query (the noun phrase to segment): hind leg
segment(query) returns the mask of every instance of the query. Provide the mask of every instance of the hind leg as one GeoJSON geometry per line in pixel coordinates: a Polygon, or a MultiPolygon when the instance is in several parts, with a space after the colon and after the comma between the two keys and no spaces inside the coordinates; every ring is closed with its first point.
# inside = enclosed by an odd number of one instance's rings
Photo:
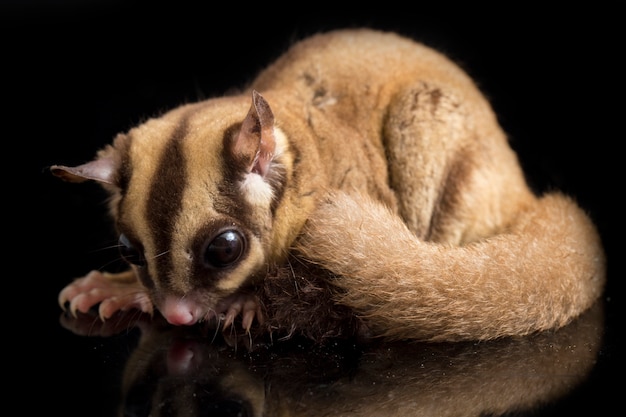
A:
{"type": "Polygon", "coordinates": [[[409,229],[422,239],[455,244],[459,244],[492,234],[509,221],[509,210],[530,194],[516,159],[487,102],[473,95],[427,83],[421,82],[407,89],[391,103],[389,115],[384,127],[384,138],[390,169],[390,185],[397,195],[399,212],[409,229]]]}

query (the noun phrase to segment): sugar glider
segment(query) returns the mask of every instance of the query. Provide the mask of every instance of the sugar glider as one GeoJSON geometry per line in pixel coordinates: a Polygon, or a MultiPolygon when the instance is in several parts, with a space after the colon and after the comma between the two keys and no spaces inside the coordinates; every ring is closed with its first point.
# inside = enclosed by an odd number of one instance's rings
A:
{"type": "Polygon", "coordinates": [[[162,314],[172,325],[189,325],[212,320],[224,329],[300,329],[308,327],[307,320],[323,322],[326,310],[317,308],[315,299],[299,304],[301,271],[317,271],[316,277],[329,295],[322,303],[346,311],[369,337],[424,340],[483,340],[562,327],[591,306],[602,294],[605,282],[605,256],[596,226],[573,198],[556,191],[538,195],[529,188],[517,157],[486,98],[470,77],[454,62],[437,51],[398,34],[362,28],[321,33],[298,41],[239,92],[179,106],[118,136],[89,162],[75,167],[53,165],[50,172],[70,182],[95,181],[110,192],[110,211],[119,236],[120,253],[130,264],[127,273],[93,271],[69,284],[59,293],[59,303],[75,314],[97,307],[102,320],[121,310],[135,309],[162,314]],[[292,292],[276,301],[259,290],[275,270],[292,292]],[[291,302],[302,314],[292,324],[284,313],[279,320],[271,312],[291,310],[291,302]]]}

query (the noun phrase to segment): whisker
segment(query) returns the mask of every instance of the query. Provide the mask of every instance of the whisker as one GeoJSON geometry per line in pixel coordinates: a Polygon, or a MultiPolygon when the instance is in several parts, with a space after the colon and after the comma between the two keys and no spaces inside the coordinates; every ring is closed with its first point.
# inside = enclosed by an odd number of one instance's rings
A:
{"type": "Polygon", "coordinates": [[[132,312],[130,312],[131,316],[128,321],[126,330],[127,334],[131,332],[136,326],[137,322],[139,321],[139,317],[144,313],[138,309],[136,309],[132,312]]]}
{"type": "Polygon", "coordinates": [[[155,259],[161,256],[163,256],[170,252],[171,251],[168,250],[164,251],[160,253],[155,255],[152,259],[155,259]]]}
{"type": "Polygon", "coordinates": [[[97,325],[101,323],[101,321],[97,315],[93,318],[93,319],[91,324],[89,328],[88,335],[91,336],[96,335],[96,336],[100,334],[96,331],[94,331],[97,325]]]}
{"type": "Polygon", "coordinates": [[[100,272],[105,270],[109,267],[118,263],[122,264],[125,268],[126,269],[128,268],[128,264],[126,261],[121,258],[116,258],[118,259],[113,259],[101,265],[99,268],[100,272]]]}
{"type": "Polygon", "coordinates": [[[116,241],[116,242],[107,246],[104,246],[97,249],[94,249],[88,252],[89,253],[95,253],[102,252],[108,250],[114,249],[118,249],[121,245],[116,241]]]}
{"type": "Polygon", "coordinates": [[[218,335],[220,330],[222,318],[216,314],[218,313],[213,309],[209,309],[205,316],[207,321],[209,320],[209,315],[212,313],[215,318],[216,324],[215,329],[211,342],[212,343],[214,342],[218,335]]]}
{"type": "Polygon", "coordinates": [[[287,264],[290,270],[293,283],[296,295],[297,295],[298,299],[300,298],[300,293],[298,283],[294,269],[290,257],[289,259],[288,257],[287,264]]]}
{"type": "Polygon", "coordinates": [[[230,335],[232,339],[233,341],[234,339],[234,347],[235,353],[237,352],[238,348],[238,339],[237,334],[234,323],[233,323],[230,328],[230,335]]]}

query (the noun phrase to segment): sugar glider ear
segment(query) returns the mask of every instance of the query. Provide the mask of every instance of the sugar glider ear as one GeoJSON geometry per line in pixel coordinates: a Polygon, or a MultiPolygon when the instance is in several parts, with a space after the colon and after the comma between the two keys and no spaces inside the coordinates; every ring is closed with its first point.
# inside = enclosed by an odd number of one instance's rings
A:
{"type": "Polygon", "coordinates": [[[95,159],[90,162],[73,167],[61,165],[53,165],[49,168],[52,174],[66,181],[77,183],[91,180],[110,185],[117,185],[116,179],[117,167],[116,159],[112,153],[111,149],[108,149],[109,152],[101,152],[95,159]]]}
{"type": "Polygon", "coordinates": [[[250,109],[242,124],[240,131],[233,139],[231,143],[231,151],[237,159],[243,160],[247,171],[258,174],[264,177],[267,173],[275,151],[276,146],[274,132],[274,117],[271,108],[265,99],[256,90],[252,90],[252,104],[250,109]]]}

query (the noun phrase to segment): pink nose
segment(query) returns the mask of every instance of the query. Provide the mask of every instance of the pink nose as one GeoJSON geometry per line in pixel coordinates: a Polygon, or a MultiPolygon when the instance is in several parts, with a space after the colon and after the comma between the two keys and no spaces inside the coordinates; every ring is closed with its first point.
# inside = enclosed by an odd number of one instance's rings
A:
{"type": "Polygon", "coordinates": [[[196,305],[191,301],[187,299],[176,297],[167,297],[165,301],[160,309],[161,313],[170,324],[175,325],[194,325],[198,320],[200,315],[196,305]]]}

